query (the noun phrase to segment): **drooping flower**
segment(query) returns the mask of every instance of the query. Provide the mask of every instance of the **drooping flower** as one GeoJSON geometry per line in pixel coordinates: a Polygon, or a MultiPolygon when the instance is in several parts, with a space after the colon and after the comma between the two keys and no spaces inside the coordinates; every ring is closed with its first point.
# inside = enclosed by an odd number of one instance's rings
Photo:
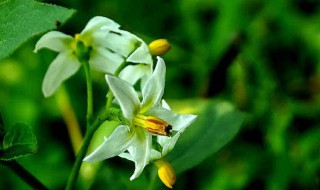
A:
{"type": "MultiPolygon", "coordinates": [[[[50,96],[56,91],[63,81],[67,79],[77,72],[81,65],[76,55],[78,42],[82,42],[90,51],[89,63],[91,68],[106,73],[113,74],[123,61],[146,65],[143,70],[144,74],[140,74],[139,76],[151,73],[151,70],[153,62],[147,46],[140,38],[126,31],[119,29],[120,25],[113,21],[104,17],[98,16],[91,19],[81,33],[77,34],[73,37],[57,31],[53,31],[49,32],[40,38],[35,47],[35,52],[42,48],[47,48],[54,51],[59,52],[58,56],[52,61],[44,78],[42,89],[43,92],[46,97],[50,96]]],[[[134,66],[133,65],[134,70],[125,71],[126,73],[121,75],[129,76],[139,68],[134,66]]]]}
{"type": "MultiPolygon", "coordinates": [[[[99,161],[119,155],[132,161],[135,163],[135,170],[130,179],[132,180],[139,176],[145,167],[150,161],[150,157],[153,151],[152,146],[152,135],[165,136],[171,136],[173,130],[177,130],[184,129],[192,123],[196,117],[195,115],[187,114],[176,114],[167,109],[162,107],[160,104],[163,94],[165,82],[165,74],[166,70],[164,61],[159,56],[155,70],[142,88],[142,101],[139,100],[137,93],[129,83],[113,76],[106,75],[106,79],[108,84],[120,106],[124,117],[128,120],[128,125],[121,125],[115,129],[115,130],[100,146],[84,159],[84,161],[91,161],[89,162],[99,161]]],[[[163,148],[168,150],[173,148],[174,144],[181,133],[178,133],[172,137],[171,144],[163,148]]]]}

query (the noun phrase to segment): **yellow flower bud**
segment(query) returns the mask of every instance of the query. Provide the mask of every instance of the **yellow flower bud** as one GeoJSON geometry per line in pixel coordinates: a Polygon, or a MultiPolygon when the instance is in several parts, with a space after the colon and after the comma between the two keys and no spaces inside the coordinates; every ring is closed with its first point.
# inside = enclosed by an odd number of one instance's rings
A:
{"type": "Polygon", "coordinates": [[[175,172],[173,168],[169,162],[167,162],[165,158],[163,158],[161,159],[156,161],[155,163],[158,168],[158,175],[161,180],[167,187],[172,189],[174,184],[175,184],[176,179],[175,172]]]}
{"type": "Polygon", "coordinates": [[[171,46],[167,40],[165,39],[159,39],[154,41],[149,44],[149,49],[151,54],[156,56],[165,54],[166,53],[170,50],[171,46]]]}

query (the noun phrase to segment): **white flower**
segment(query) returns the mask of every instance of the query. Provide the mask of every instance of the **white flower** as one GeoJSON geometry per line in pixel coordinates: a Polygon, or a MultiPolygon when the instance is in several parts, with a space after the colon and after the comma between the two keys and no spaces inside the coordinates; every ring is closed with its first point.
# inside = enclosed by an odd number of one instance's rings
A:
{"type": "MultiPolygon", "coordinates": [[[[147,46],[140,38],[128,32],[119,29],[120,25],[109,19],[104,17],[97,16],[91,19],[81,33],[77,34],[75,38],[69,35],[56,31],[49,32],[40,38],[35,47],[35,52],[42,48],[46,48],[60,53],[57,56],[50,65],[43,81],[42,90],[46,97],[51,96],[56,91],[63,81],[67,79],[77,72],[81,65],[76,55],[77,47],[77,41],[81,41],[86,47],[91,49],[90,54],[89,63],[91,68],[106,73],[113,74],[123,61],[147,65],[146,68],[152,68],[152,59],[147,46]]],[[[140,72],[148,72],[137,76],[136,74],[133,79],[137,81],[136,77],[143,77],[152,71],[146,69],[142,70],[138,65],[133,65],[134,70],[126,69],[121,75],[128,80],[131,80],[129,76],[138,69],[140,72]]]]}
{"type": "Polygon", "coordinates": [[[166,70],[164,61],[158,56],[158,62],[154,71],[150,77],[146,82],[142,89],[142,101],[140,102],[137,93],[129,83],[113,76],[106,75],[106,79],[108,84],[120,106],[124,116],[128,121],[128,125],[122,125],[116,128],[109,138],[105,138],[105,141],[100,146],[84,159],[84,161],[91,161],[89,162],[99,161],[119,155],[132,161],[135,163],[135,170],[130,179],[131,181],[140,175],[146,165],[149,163],[152,149],[152,135],[171,136],[171,130],[178,130],[177,134],[170,138],[170,145],[165,146],[162,148],[168,150],[173,148],[174,144],[184,129],[193,122],[196,116],[192,115],[184,115],[176,114],[167,109],[162,107],[160,104],[163,94],[165,82],[165,74],[166,70]],[[128,153],[125,152],[126,149],[128,153]]]}

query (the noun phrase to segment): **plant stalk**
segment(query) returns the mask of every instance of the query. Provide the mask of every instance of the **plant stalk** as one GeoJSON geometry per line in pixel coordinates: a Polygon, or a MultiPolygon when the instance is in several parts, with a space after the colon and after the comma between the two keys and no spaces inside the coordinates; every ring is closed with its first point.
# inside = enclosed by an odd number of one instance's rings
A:
{"type": "Polygon", "coordinates": [[[35,177],[28,171],[16,161],[15,160],[13,161],[0,161],[0,163],[8,167],[23,180],[30,186],[34,189],[41,190],[47,190],[48,188],[44,185],[35,177]]]}
{"type": "Polygon", "coordinates": [[[85,156],[89,145],[94,133],[97,129],[106,119],[114,117],[114,116],[119,114],[117,111],[119,110],[110,109],[108,110],[104,110],[97,118],[89,128],[88,128],[83,141],[80,149],[77,155],[76,160],[74,164],[70,175],[67,183],[66,190],[72,190],[79,174],[80,166],[81,168],[82,161],[85,156]]]}

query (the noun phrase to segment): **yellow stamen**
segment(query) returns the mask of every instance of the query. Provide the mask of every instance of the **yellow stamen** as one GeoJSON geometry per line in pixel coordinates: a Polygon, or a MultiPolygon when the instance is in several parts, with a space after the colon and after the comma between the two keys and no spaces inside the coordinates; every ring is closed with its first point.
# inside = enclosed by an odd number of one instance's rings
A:
{"type": "Polygon", "coordinates": [[[166,39],[159,39],[154,41],[149,44],[149,49],[151,54],[156,56],[165,54],[166,53],[171,49],[171,45],[169,43],[166,39]]]}
{"type": "Polygon", "coordinates": [[[75,33],[75,38],[78,42],[80,36],[81,35],[77,33],[76,35],[75,33]]]}
{"type": "Polygon", "coordinates": [[[155,164],[158,168],[158,175],[162,182],[169,188],[173,188],[174,183],[175,185],[176,179],[175,172],[173,168],[169,162],[164,158],[161,159],[156,161],[155,164]]]}
{"type": "Polygon", "coordinates": [[[139,126],[144,128],[149,132],[153,134],[155,134],[163,136],[171,136],[172,132],[171,134],[172,126],[168,123],[158,118],[153,116],[146,116],[139,114],[134,118],[134,125],[139,126]]]}

